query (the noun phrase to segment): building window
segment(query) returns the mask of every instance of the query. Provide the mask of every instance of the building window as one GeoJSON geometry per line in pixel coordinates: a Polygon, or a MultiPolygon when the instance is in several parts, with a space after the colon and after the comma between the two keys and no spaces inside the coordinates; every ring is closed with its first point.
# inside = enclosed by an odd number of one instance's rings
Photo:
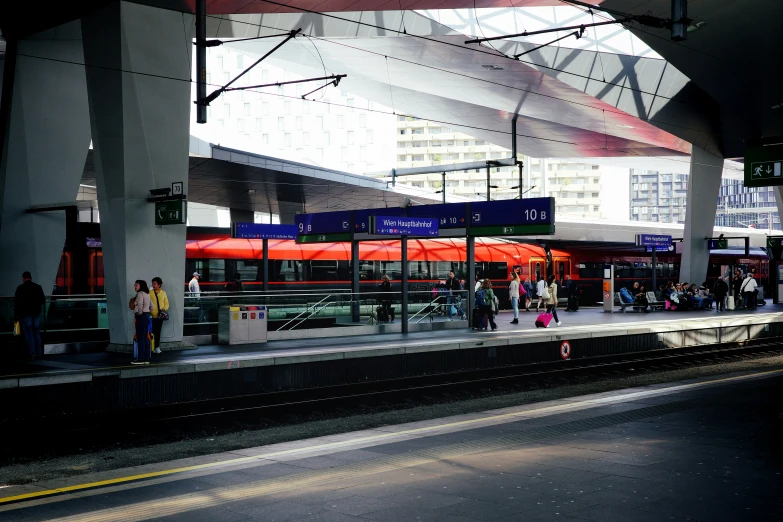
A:
{"type": "Polygon", "coordinates": [[[399,132],[400,135],[405,135],[406,133],[406,129],[400,129],[399,132]]]}
{"type": "Polygon", "coordinates": [[[262,137],[262,142],[267,145],[269,144],[269,134],[263,134],[262,137]]]}
{"type": "Polygon", "coordinates": [[[268,116],[269,114],[269,103],[267,102],[262,102],[262,116],[268,116]]]}
{"type": "Polygon", "coordinates": [[[369,144],[373,144],[374,142],[374,135],[373,130],[367,130],[366,133],[366,143],[369,144]]]}
{"type": "Polygon", "coordinates": [[[337,127],[340,129],[344,128],[345,120],[344,115],[338,115],[337,120],[337,127]]]}
{"type": "Polygon", "coordinates": [[[323,135],[323,143],[325,146],[329,146],[330,144],[330,134],[329,132],[325,132],[323,135]]]}
{"type": "Polygon", "coordinates": [[[304,132],[302,136],[303,138],[303,146],[307,147],[310,146],[310,139],[309,132],[304,132]]]}
{"type": "Polygon", "coordinates": [[[469,144],[469,142],[467,141],[463,141],[463,146],[467,147],[469,144]]]}
{"type": "Polygon", "coordinates": [[[237,128],[238,132],[244,132],[244,119],[238,119],[237,122],[237,128]]]}
{"type": "Polygon", "coordinates": [[[323,130],[324,121],[323,116],[318,116],[317,119],[317,129],[319,130],[323,130]]]}
{"type": "Polygon", "coordinates": [[[245,115],[247,116],[251,115],[251,104],[249,103],[244,103],[244,107],[245,115]]]}
{"type": "Polygon", "coordinates": [[[349,108],[349,112],[354,112],[354,105],[355,103],[353,98],[350,98],[347,100],[347,104],[349,108]]]}
{"type": "Polygon", "coordinates": [[[599,193],[593,192],[592,194],[591,192],[591,197],[593,198],[597,198],[599,197],[599,193]]]}
{"type": "Polygon", "coordinates": [[[317,156],[320,158],[323,158],[324,154],[324,149],[320,148],[316,149],[317,156]]]}
{"type": "Polygon", "coordinates": [[[224,104],[224,114],[225,118],[230,118],[230,113],[231,113],[229,104],[224,104]]]}
{"type": "Polygon", "coordinates": [[[348,131],[347,134],[347,141],[348,145],[353,145],[354,143],[354,131],[348,131]]]}
{"type": "Polygon", "coordinates": [[[284,143],[285,147],[290,147],[291,145],[291,134],[289,133],[285,133],[284,136],[284,143]]]}
{"type": "Polygon", "coordinates": [[[360,114],[359,117],[359,127],[362,128],[366,128],[366,114],[360,114]]]}
{"type": "Polygon", "coordinates": [[[283,131],[285,128],[285,118],[283,117],[279,117],[278,120],[278,129],[279,131],[283,131]]]}
{"type": "Polygon", "coordinates": [[[433,127],[429,129],[430,134],[440,134],[441,132],[441,128],[439,127],[433,127]]]}
{"type": "Polygon", "coordinates": [[[216,60],[218,69],[223,70],[224,63],[223,58],[222,56],[218,56],[216,60]]]}
{"type": "Polygon", "coordinates": [[[424,155],[412,155],[411,158],[412,161],[424,161],[424,155]]]}
{"type": "Polygon", "coordinates": [[[397,147],[400,148],[406,148],[407,144],[407,142],[401,141],[399,142],[397,142],[397,147]]]}
{"type": "Polygon", "coordinates": [[[256,131],[259,132],[262,130],[262,119],[260,118],[256,118],[256,131]]]}
{"type": "Polygon", "coordinates": [[[297,116],[296,119],[296,130],[302,130],[303,128],[303,117],[301,116],[297,116]]]}
{"type": "Polygon", "coordinates": [[[406,162],[407,160],[407,155],[398,155],[397,157],[397,161],[400,162],[406,162]]]}
{"type": "Polygon", "coordinates": [[[424,134],[424,130],[423,128],[419,128],[417,129],[411,129],[411,133],[417,135],[424,134]]]}
{"type": "Polygon", "coordinates": [[[341,160],[342,162],[346,162],[348,159],[348,148],[346,147],[341,147],[341,160]]]}
{"type": "Polygon", "coordinates": [[[593,212],[598,212],[599,210],[599,205],[594,205],[593,208],[593,212]]]}
{"type": "Polygon", "coordinates": [[[485,144],[484,140],[475,140],[475,145],[477,146],[481,146],[485,145],[485,144]]]}
{"type": "Polygon", "coordinates": [[[284,101],[284,114],[289,115],[291,114],[291,102],[289,101],[284,101]]]}
{"type": "Polygon", "coordinates": [[[224,127],[224,121],[223,119],[219,119],[217,120],[218,126],[223,127],[224,127]]]}

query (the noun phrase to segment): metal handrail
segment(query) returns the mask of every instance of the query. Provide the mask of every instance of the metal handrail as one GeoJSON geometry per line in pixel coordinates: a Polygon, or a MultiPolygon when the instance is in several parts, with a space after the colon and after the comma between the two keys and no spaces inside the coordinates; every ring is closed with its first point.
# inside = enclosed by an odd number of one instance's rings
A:
{"type": "Polygon", "coordinates": [[[434,304],[438,305],[434,308],[440,308],[441,304],[436,302],[443,296],[438,296],[426,306],[421,309],[412,316],[408,317],[408,322],[410,322],[418,316],[422,312],[426,310],[430,311],[417,322],[418,323],[428,315],[430,315],[434,310],[428,310],[434,304]]]}
{"type": "MultiPolygon", "coordinates": [[[[279,331],[286,327],[290,323],[295,321],[301,316],[308,312],[310,308],[310,305],[307,305],[307,308],[299,314],[287,322],[279,328],[276,330],[279,331]]],[[[325,297],[313,305],[312,306],[314,307],[333,296],[330,294],[325,297]]]]}
{"type": "Polygon", "coordinates": [[[292,330],[294,329],[311,318],[335,303],[336,302],[328,302],[323,306],[317,309],[315,308],[317,304],[313,306],[313,312],[290,328],[292,330]]]}

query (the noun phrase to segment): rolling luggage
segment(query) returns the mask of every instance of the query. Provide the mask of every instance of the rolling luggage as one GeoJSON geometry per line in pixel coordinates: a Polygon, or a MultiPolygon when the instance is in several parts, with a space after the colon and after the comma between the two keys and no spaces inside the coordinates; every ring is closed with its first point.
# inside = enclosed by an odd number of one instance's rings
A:
{"type": "Polygon", "coordinates": [[[376,310],[376,314],[379,322],[389,322],[389,315],[384,307],[377,307],[376,310]]]}
{"type": "Polygon", "coordinates": [[[572,311],[578,311],[579,305],[578,300],[578,296],[570,296],[568,300],[568,306],[567,308],[572,311]]]}
{"type": "Polygon", "coordinates": [[[547,328],[552,320],[553,319],[553,315],[549,313],[545,312],[539,315],[536,320],[535,324],[537,328],[547,328]]]}

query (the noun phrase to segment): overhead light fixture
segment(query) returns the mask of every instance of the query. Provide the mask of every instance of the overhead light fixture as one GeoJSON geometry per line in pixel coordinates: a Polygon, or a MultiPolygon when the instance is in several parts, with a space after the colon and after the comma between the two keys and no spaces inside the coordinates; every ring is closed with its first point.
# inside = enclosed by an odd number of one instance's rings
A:
{"type": "Polygon", "coordinates": [[[783,107],[783,104],[777,104],[770,107],[770,108],[774,110],[775,109],[779,109],[782,105],[783,107]]]}
{"type": "Polygon", "coordinates": [[[483,68],[490,70],[504,70],[504,68],[498,65],[491,64],[489,65],[482,65],[483,68]]]}

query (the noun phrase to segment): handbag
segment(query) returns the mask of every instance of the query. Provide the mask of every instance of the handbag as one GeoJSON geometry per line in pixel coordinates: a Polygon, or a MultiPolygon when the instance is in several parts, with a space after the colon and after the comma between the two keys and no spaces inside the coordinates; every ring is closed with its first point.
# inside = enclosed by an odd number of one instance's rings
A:
{"type": "Polygon", "coordinates": [[[544,287],[543,296],[542,294],[543,299],[550,299],[551,295],[548,287],[546,286],[544,287]]]}
{"type": "Polygon", "coordinates": [[[158,318],[163,321],[165,321],[169,319],[169,317],[167,311],[161,310],[160,307],[159,298],[158,293],[153,291],[155,295],[157,304],[157,308],[159,311],[158,318]]]}
{"type": "Polygon", "coordinates": [[[21,328],[20,323],[19,321],[15,321],[13,325],[13,335],[16,336],[20,336],[21,334],[21,328]]]}

